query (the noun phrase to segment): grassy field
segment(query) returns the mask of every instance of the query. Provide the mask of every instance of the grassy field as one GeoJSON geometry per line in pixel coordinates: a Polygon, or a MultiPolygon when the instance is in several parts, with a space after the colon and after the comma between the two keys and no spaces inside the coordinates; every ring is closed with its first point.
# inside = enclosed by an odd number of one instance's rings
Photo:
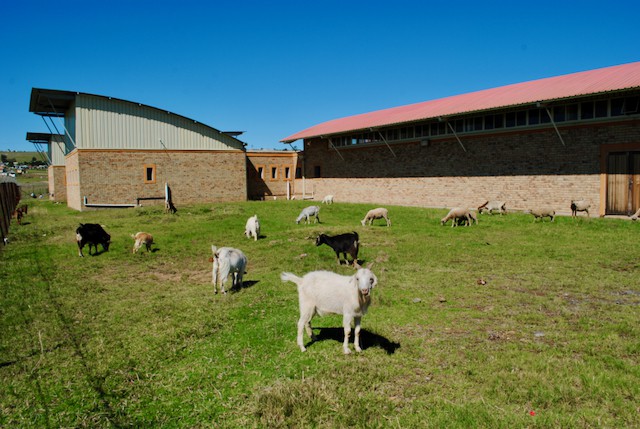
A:
{"type": "Polygon", "coordinates": [[[640,427],[640,246],[640,224],[622,220],[557,218],[555,222],[533,222],[528,214],[482,215],[477,226],[453,228],[439,226],[444,210],[388,207],[394,226],[360,227],[359,220],[371,206],[338,203],[322,207],[320,225],[296,225],[293,221],[306,202],[269,201],[179,207],[176,215],[166,215],[157,207],[79,213],[47,201],[28,201],[30,208],[22,226],[13,225],[9,245],[0,250],[0,427],[180,428],[313,427],[403,428],[640,427]],[[296,345],[297,293],[293,283],[282,284],[278,275],[285,270],[300,274],[323,268],[350,275],[354,269],[338,265],[329,246],[314,247],[317,234],[354,231],[361,235],[361,262],[370,263],[379,280],[369,312],[363,319],[362,354],[342,355],[341,316],[314,318],[314,330],[319,339],[302,354],[296,345]],[[212,294],[209,257],[211,244],[240,247],[250,259],[243,288],[225,296],[212,294]],[[110,251],[79,259],[73,233],[79,222],[100,222],[113,237],[110,251]],[[141,230],[155,234],[154,252],[133,254],[131,234],[141,230]],[[244,221],[255,213],[260,217],[264,236],[257,242],[244,238],[244,221]]]}
{"type": "Polygon", "coordinates": [[[0,155],[6,155],[8,159],[14,160],[20,164],[30,162],[35,158],[37,160],[42,160],[42,155],[35,151],[0,151],[0,155]]]}

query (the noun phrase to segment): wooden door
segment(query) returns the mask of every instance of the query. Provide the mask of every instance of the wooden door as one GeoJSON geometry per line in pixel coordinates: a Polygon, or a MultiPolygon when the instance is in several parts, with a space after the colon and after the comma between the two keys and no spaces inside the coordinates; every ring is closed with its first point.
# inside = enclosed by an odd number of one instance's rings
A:
{"type": "Polygon", "coordinates": [[[634,213],[640,206],[640,152],[613,152],[608,154],[607,163],[607,193],[606,214],[615,214],[628,215],[634,213]]]}

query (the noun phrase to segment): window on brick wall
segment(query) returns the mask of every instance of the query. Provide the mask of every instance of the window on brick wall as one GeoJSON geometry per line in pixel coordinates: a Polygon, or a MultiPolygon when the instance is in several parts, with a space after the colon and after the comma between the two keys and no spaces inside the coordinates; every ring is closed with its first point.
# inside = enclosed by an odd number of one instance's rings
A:
{"type": "Polygon", "coordinates": [[[290,180],[291,178],[291,167],[287,166],[285,166],[284,169],[284,176],[285,180],[290,180]]]}
{"type": "Polygon", "coordinates": [[[316,178],[320,178],[321,176],[321,167],[319,165],[315,165],[317,166],[314,166],[314,177],[316,178]]]}
{"type": "Polygon", "coordinates": [[[144,183],[155,183],[156,181],[156,165],[154,164],[145,164],[144,167],[144,183]]]}
{"type": "Polygon", "coordinates": [[[257,170],[257,174],[258,178],[264,180],[264,166],[256,166],[257,170]]]}
{"type": "Polygon", "coordinates": [[[272,180],[277,180],[278,178],[278,167],[273,166],[271,167],[270,178],[272,180]]]}

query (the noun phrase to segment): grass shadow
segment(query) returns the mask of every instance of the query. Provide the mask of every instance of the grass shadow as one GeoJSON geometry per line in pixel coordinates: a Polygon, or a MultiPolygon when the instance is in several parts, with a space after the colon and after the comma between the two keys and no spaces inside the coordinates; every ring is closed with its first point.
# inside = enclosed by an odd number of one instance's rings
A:
{"type": "MultiPolygon", "coordinates": [[[[372,347],[378,347],[382,349],[389,355],[394,354],[397,349],[400,348],[400,343],[394,342],[387,338],[365,329],[361,329],[360,334],[360,344],[362,349],[365,350],[372,347]]],[[[341,328],[314,328],[319,331],[316,335],[315,341],[311,341],[309,344],[319,341],[331,340],[342,343],[344,339],[344,330],[341,328]]],[[[350,344],[354,341],[353,328],[350,337],[350,344]]]]}

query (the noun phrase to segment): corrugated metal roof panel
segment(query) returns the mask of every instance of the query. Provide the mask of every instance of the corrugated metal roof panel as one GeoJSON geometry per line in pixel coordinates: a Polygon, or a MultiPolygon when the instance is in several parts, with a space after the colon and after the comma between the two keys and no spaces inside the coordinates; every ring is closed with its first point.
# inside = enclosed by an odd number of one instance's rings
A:
{"type": "Polygon", "coordinates": [[[336,119],[319,124],[294,134],[281,141],[290,142],[301,139],[416,121],[440,117],[546,101],[576,97],[633,88],[640,88],[640,62],[627,64],[565,75],[526,82],[413,104],[336,119]]]}

